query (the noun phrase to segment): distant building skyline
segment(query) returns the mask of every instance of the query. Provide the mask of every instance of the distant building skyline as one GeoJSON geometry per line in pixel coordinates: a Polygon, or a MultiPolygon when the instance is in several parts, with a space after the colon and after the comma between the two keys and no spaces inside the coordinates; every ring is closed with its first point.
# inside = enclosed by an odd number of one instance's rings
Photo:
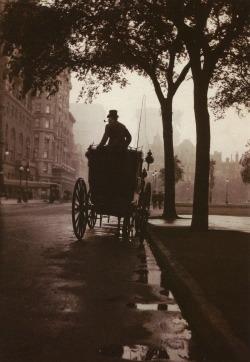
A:
{"type": "MultiPolygon", "coordinates": [[[[151,82],[148,78],[132,73],[127,72],[129,85],[122,90],[118,85],[114,85],[109,93],[100,93],[96,99],[89,105],[101,105],[106,113],[110,109],[117,109],[120,115],[120,119],[130,130],[134,140],[137,134],[138,124],[136,118],[136,112],[142,108],[142,101],[144,98],[146,107],[158,109],[160,115],[160,106],[151,82]]],[[[224,119],[215,120],[211,110],[209,110],[210,115],[211,135],[211,152],[218,150],[222,152],[222,156],[223,160],[235,153],[243,154],[246,150],[245,146],[249,138],[250,128],[249,116],[240,118],[234,110],[231,109],[226,112],[224,119]]],[[[173,116],[179,115],[180,122],[178,126],[180,131],[180,142],[186,139],[190,140],[195,146],[196,142],[196,133],[195,120],[193,106],[193,89],[192,80],[182,82],[174,98],[173,107],[173,116]]],[[[70,103],[75,103],[79,94],[82,82],[78,82],[72,74],[72,87],[70,103]]],[[[209,89],[209,94],[213,92],[213,89],[209,89]]],[[[84,104],[82,99],[78,104],[84,104]]],[[[162,127],[160,122],[158,128],[162,127]]],[[[148,122],[149,120],[148,115],[146,115],[148,122]]],[[[150,141],[153,142],[153,135],[150,141]]]]}
{"type": "MultiPolygon", "coordinates": [[[[107,120],[107,111],[103,105],[95,103],[91,104],[79,103],[70,103],[70,110],[76,120],[74,127],[74,134],[75,142],[81,144],[86,150],[91,143],[97,144],[99,143],[103,134],[105,127],[104,120],[107,120]]],[[[129,127],[120,116],[119,120],[126,125],[132,134],[132,138],[131,147],[136,147],[137,143],[139,122],[141,117],[139,141],[138,145],[139,147],[143,146],[143,151],[147,152],[149,147],[154,143],[154,140],[157,135],[159,136],[163,146],[163,133],[159,108],[150,107],[145,110],[136,109],[134,119],[137,125],[134,132],[129,127]]],[[[173,128],[174,146],[176,147],[180,145],[183,141],[187,141],[191,142],[195,151],[195,143],[188,137],[183,139],[181,136],[181,117],[182,113],[178,110],[174,110],[173,121],[173,128]]],[[[234,152],[227,152],[221,149],[219,144],[217,148],[211,149],[210,153],[212,154],[219,153],[221,161],[226,161],[226,159],[232,160],[232,157],[238,153],[239,160],[244,151],[240,152],[240,148],[235,150],[234,152]]]]}

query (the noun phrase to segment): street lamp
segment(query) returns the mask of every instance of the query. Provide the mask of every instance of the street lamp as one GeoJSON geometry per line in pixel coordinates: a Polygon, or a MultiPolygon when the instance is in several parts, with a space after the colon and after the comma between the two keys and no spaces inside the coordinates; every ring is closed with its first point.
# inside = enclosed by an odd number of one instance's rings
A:
{"type": "MultiPolygon", "coordinates": [[[[8,146],[7,142],[4,141],[0,135],[0,197],[5,193],[4,176],[3,164],[6,156],[9,154],[8,147],[8,146]],[[4,148],[4,144],[5,146],[5,151],[4,148]]],[[[1,204],[1,200],[0,202],[1,204]]]]}
{"type": "Polygon", "coordinates": [[[22,173],[24,172],[24,168],[25,167],[21,166],[19,168],[19,176],[20,180],[18,194],[18,198],[17,202],[20,203],[22,202],[22,173]]]}
{"type": "Polygon", "coordinates": [[[154,192],[156,189],[156,182],[157,170],[156,170],[152,173],[154,184],[154,192]]]}
{"type": "Polygon", "coordinates": [[[226,182],[226,194],[225,203],[228,204],[228,186],[229,180],[227,177],[226,182]]]}
{"type": "Polygon", "coordinates": [[[29,167],[26,167],[26,190],[25,194],[26,193],[25,197],[25,201],[28,202],[28,188],[29,174],[30,170],[29,167]]]}

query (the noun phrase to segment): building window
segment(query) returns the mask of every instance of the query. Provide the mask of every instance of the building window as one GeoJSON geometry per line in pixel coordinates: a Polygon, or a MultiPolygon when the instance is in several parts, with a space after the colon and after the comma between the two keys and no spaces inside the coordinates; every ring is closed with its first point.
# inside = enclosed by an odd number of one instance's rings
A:
{"type": "Polygon", "coordinates": [[[40,103],[36,103],[35,106],[35,112],[40,112],[41,110],[41,104],[40,103]]]}
{"type": "Polygon", "coordinates": [[[39,147],[39,137],[35,137],[34,140],[34,147],[37,148],[39,147]]]}
{"type": "Polygon", "coordinates": [[[41,91],[39,90],[36,91],[36,96],[37,98],[41,98],[41,91]]]}
{"type": "Polygon", "coordinates": [[[10,155],[10,158],[11,162],[14,162],[14,151],[12,150],[9,151],[10,155]]]}
{"type": "Polygon", "coordinates": [[[43,165],[43,171],[44,173],[48,173],[48,164],[44,162],[43,165]]]}
{"type": "Polygon", "coordinates": [[[40,119],[35,119],[35,127],[39,128],[40,124],[40,119]]]}
{"type": "Polygon", "coordinates": [[[7,102],[6,107],[6,113],[9,114],[9,102],[7,102]]]}
{"type": "Polygon", "coordinates": [[[45,128],[50,128],[50,121],[49,120],[45,120],[44,125],[45,128]]]}
{"type": "Polygon", "coordinates": [[[47,114],[51,113],[51,106],[50,105],[46,105],[46,107],[45,111],[47,114]]]}
{"type": "Polygon", "coordinates": [[[22,145],[23,145],[23,135],[21,132],[19,135],[19,144],[22,145]]]}
{"type": "Polygon", "coordinates": [[[5,137],[7,141],[8,139],[8,124],[6,124],[5,129],[5,137]]]}
{"type": "Polygon", "coordinates": [[[48,150],[44,150],[43,154],[43,158],[48,158],[48,150]]]}
{"type": "Polygon", "coordinates": [[[12,128],[11,131],[11,140],[14,141],[16,140],[16,133],[14,128],[12,128]]]}
{"type": "Polygon", "coordinates": [[[49,143],[50,139],[47,137],[45,137],[45,149],[48,149],[49,147],[49,143]]]}

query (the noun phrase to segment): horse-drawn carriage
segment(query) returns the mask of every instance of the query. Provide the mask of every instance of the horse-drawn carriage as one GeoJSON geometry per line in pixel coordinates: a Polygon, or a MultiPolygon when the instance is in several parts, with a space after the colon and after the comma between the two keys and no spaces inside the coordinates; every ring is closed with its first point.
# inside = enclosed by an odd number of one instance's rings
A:
{"type": "Polygon", "coordinates": [[[89,189],[87,192],[87,187],[85,182],[82,178],[78,178],[74,188],[72,200],[72,217],[73,229],[76,237],[80,240],[83,238],[87,225],[91,229],[95,226],[98,214],[102,218],[103,215],[118,217],[118,228],[120,228],[120,222],[123,218],[122,229],[122,235],[128,235],[133,228],[137,235],[142,239],[145,233],[148,220],[151,195],[151,184],[145,182],[146,170],[142,170],[143,160],[143,152],[132,148],[124,150],[113,149],[107,146],[99,148],[90,146],[86,154],[88,159],[89,173],[89,189]]]}

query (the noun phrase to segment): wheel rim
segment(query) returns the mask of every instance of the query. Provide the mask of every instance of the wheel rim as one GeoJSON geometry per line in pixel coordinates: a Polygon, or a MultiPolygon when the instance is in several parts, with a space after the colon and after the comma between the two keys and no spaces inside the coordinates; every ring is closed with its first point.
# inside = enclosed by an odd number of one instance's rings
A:
{"type": "Polygon", "coordinates": [[[83,237],[86,229],[87,219],[87,192],[86,185],[83,179],[79,178],[76,182],[73,193],[72,202],[72,221],[74,233],[77,238],[77,239],[81,240],[83,237]]]}

